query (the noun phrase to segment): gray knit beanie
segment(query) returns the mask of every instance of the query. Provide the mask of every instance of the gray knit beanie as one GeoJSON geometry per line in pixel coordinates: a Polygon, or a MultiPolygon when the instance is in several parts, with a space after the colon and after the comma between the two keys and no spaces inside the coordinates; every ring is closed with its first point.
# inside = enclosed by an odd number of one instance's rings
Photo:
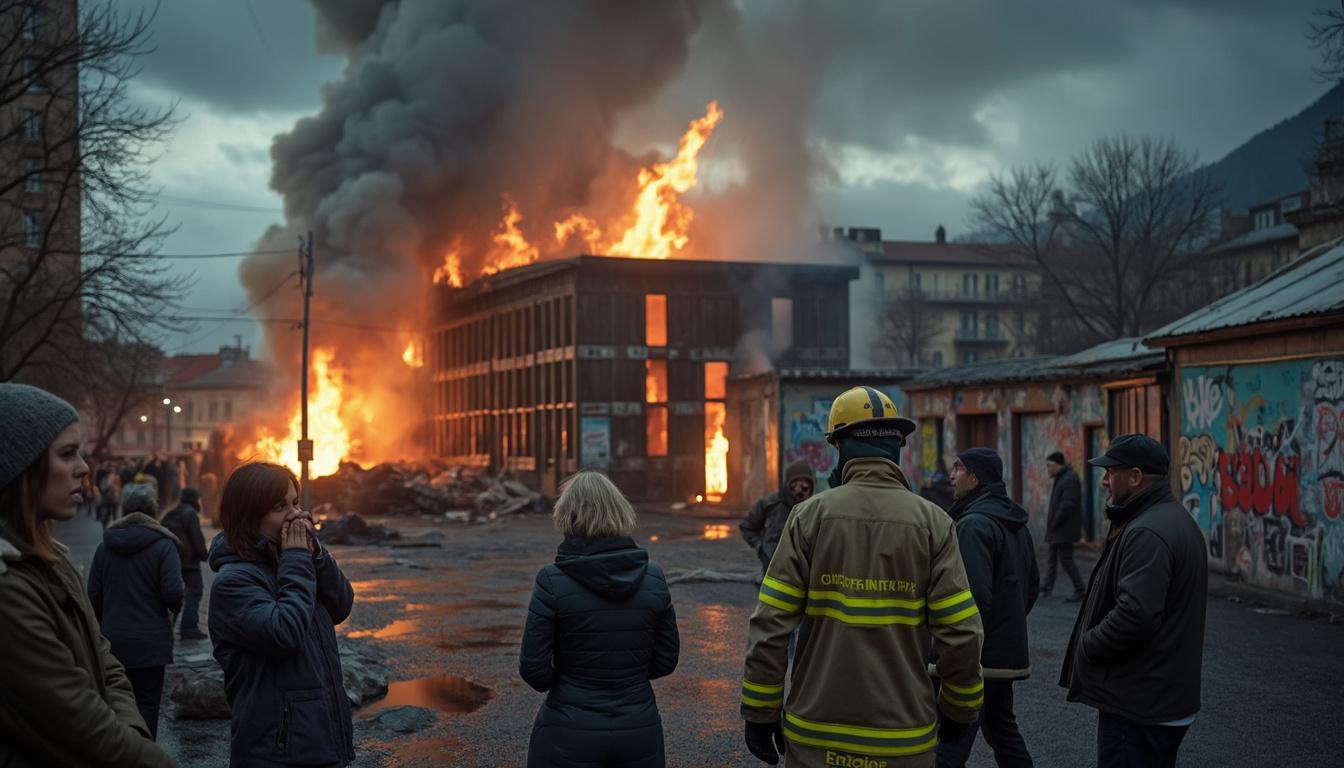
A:
{"type": "Polygon", "coordinates": [[[0,383],[0,448],[0,488],[6,487],[17,478],[45,452],[60,433],[78,420],[78,413],[68,402],[39,388],[21,384],[0,383]]]}
{"type": "Polygon", "coordinates": [[[121,501],[121,513],[125,515],[137,512],[143,513],[153,517],[157,517],[159,510],[157,491],[150,484],[136,483],[126,485],[123,489],[121,501]]]}

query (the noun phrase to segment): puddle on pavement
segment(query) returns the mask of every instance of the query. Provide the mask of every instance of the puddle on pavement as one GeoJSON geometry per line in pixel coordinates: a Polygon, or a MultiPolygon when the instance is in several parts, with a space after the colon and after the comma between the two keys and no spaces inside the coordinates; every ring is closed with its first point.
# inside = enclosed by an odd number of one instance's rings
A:
{"type": "Polygon", "coordinates": [[[351,638],[373,637],[379,639],[395,639],[419,632],[422,627],[422,622],[417,619],[398,619],[384,626],[374,629],[369,629],[349,631],[346,635],[351,638]]]}
{"type": "Polygon", "coordinates": [[[461,677],[449,675],[431,677],[389,683],[387,695],[360,711],[360,718],[365,719],[384,709],[406,705],[430,708],[444,713],[457,714],[474,712],[490,700],[493,693],[491,689],[461,677]]]}
{"type": "Polygon", "coordinates": [[[520,626],[504,625],[494,625],[490,626],[467,627],[452,635],[444,637],[438,644],[439,649],[449,651],[474,650],[496,648],[515,648],[520,644],[521,630],[520,626]]]}

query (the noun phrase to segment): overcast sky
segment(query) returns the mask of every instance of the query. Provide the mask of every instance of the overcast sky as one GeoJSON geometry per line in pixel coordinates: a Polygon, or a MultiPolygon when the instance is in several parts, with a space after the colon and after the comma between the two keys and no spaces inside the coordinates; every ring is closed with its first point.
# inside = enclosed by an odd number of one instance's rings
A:
{"type": "MultiPolygon", "coordinates": [[[[1304,0],[1137,0],[1107,2],[966,0],[832,3],[774,1],[748,4],[735,16],[706,12],[682,74],[651,100],[622,117],[617,137],[632,151],[668,146],[711,97],[725,99],[723,138],[706,151],[708,182],[733,179],[740,169],[727,154],[751,136],[733,135],[733,95],[716,92],[724,77],[723,25],[737,24],[737,37],[761,41],[763,67],[793,66],[817,81],[803,110],[807,140],[831,165],[812,182],[818,218],[836,225],[880,226],[887,239],[929,239],[940,222],[953,237],[964,230],[968,203],[991,172],[1035,159],[1062,162],[1092,139],[1121,132],[1170,136],[1209,162],[1313,102],[1329,87],[1311,74],[1316,57],[1304,40],[1312,9],[1326,4],[1304,0]]],[[[184,121],[153,171],[163,194],[160,211],[180,227],[162,249],[170,253],[242,251],[251,247],[267,225],[281,221],[280,198],[269,189],[271,139],[321,107],[321,85],[342,77],[343,59],[318,53],[312,9],[306,0],[166,0],[155,21],[156,52],[145,59],[135,98],[157,103],[177,101],[184,121]]],[[[187,312],[216,313],[245,305],[235,259],[179,262],[198,282],[183,304],[187,312]]],[[[237,335],[258,348],[254,324],[208,322],[164,343],[169,352],[208,352],[237,335]]],[[[146,0],[115,0],[128,10],[143,7],[146,0]]],[[[777,77],[764,88],[789,87],[777,77]]]]}

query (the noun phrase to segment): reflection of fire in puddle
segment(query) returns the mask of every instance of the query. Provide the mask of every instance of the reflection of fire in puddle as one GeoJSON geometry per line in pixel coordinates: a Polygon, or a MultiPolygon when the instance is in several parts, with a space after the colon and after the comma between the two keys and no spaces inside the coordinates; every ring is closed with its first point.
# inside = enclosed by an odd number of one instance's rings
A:
{"type": "Polygon", "coordinates": [[[705,524],[703,537],[708,540],[718,540],[730,538],[731,526],[728,524],[705,524]]]}
{"type": "Polygon", "coordinates": [[[398,639],[419,632],[422,627],[422,622],[417,619],[398,619],[389,624],[377,629],[356,630],[348,632],[347,636],[351,638],[372,637],[380,639],[398,639]]]}
{"type": "Polygon", "coordinates": [[[361,719],[366,718],[383,709],[406,705],[431,708],[448,713],[465,713],[474,712],[486,703],[492,696],[491,689],[457,676],[442,675],[433,677],[389,683],[387,695],[361,711],[361,719]]]}

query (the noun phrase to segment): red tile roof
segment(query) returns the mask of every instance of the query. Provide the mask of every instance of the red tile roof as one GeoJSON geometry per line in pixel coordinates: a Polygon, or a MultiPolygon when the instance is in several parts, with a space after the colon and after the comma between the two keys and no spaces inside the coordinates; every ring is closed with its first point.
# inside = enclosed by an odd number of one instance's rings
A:
{"type": "Polygon", "coordinates": [[[185,384],[201,377],[221,366],[221,356],[216,353],[209,354],[179,355],[168,357],[163,360],[165,386],[171,387],[185,384]]]}

